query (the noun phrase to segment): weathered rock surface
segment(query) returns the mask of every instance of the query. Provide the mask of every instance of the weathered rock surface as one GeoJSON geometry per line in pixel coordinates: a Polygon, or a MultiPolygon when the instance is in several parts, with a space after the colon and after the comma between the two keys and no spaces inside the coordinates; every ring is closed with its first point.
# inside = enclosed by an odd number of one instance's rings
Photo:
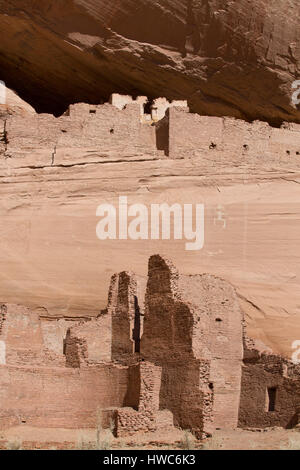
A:
{"type": "Polygon", "coordinates": [[[31,115],[37,114],[33,107],[23,100],[12,90],[6,87],[5,88],[5,104],[0,104],[0,120],[4,120],[13,115],[15,116],[19,116],[23,118],[30,118],[30,114],[31,115]]]}
{"type": "Polygon", "coordinates": [[[0,274],[0,297],[2,301],[45,309],[45,316],[83,317],[97,314],[106,304],[109,279],[114,272],[129,269],[144,277],[147,257],[157,251],[172,258],[184,274],[211,273],[227,279],[237,287],[248,324],[248,334],[261,340],[274,351],[291,357],[293,341],[300,339],[299,241],[300,237],[300,146],[298,125],[274,129],[263,123],[248,124],[238,120],[202,117],[177,110],[171,111],[170,143],[180,137],[183,147],[175,159],[156,148],[155,127],[140,122],[139,105],[133,104],[121,111],[108,104],[99,107],[80,105],[72,107],[69,115],[57,119],[49,115],[34,115],[24,118],[16,116],[6,119],[4,137],[0,143],[0,260],[2,268],[0,274]],[[96,235],[96,226],[100,219],[96,215],[97,205],[108,202],[118,207],[120,196],[128,196],[128,204],[143,203],[149,208],[152,203],[205,204],[205,247],[199,251],[185,251],[186,240],[99,240],[96,235]],[[195,132],[202,136],[197,144],[195,132]],[[211,146],[212,134],[215,144],[211,146]],[[207,133],[207,124],[212,131],[207,133]]]}
{"type": "Polygon", "coordinates": [[[1,79],[18,92],[39,111],[62,113],[70,103],[81,101],[99,104],[113,92],[144,94],[150,97],[165,96],[171,99],[188,99],[192,111],[213,115],[229,115],[249,119],[262,119],[276,124],[284,120],[300,122],[300,111],[291,105],[291,83],[299,77],[300,51],[300,21],[298,0],[183,0],[119,0],[112,3],[104,0],[50,0],[45,3],[29,0],[0,0],[0,57],[1,79]]]}

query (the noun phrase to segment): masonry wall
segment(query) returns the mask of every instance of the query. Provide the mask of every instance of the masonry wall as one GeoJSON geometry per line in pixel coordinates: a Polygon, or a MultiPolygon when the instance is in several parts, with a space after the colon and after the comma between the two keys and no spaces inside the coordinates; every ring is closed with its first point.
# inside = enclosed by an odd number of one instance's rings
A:
{"type": "Polygon", "coordinates": [[[38,311],[33,311],[23,306],[11,304],[4,304],[1,306],[0,321],[0,342],[2,353],[0,359],[0,364],[19,365],[42,365],[65,366],[65,359],[63,346],[66,334],[71,325],[78,323],[77,319],[68,321],[64,319],[49,319],[41,317],[38,311]]]}
{"type": "Polygon", "coordinates": [[[145,306],[141,300],[143,291],[143,280],[128,272],[123,272],[112,276],[107,306],[97,318],[76,320],[75,324],[65,319],[49,319],[38,310],[34,311],[18,305],[3,304],[0,308],[0,429],[25,422],[32,426],[77,428],[94,427],[98,408],[104,409],[106,424],[113,418],[116,431],[120,436],[138,431],[150,431],[175,426],[192,430],[198,438],[211,433],[216,429],[280,426],[291,428],[298,423],[300,410],[300,367],[280,357],[260,351],[245,337],[243,346],[243,317],[235,291],[228,282],[208,274],[188,276],[180,275],[171,262],[155,254],[149,261],[145,306]],[[135,350],[138,343],[141,352],[135,350]]]}
{"type": "Polygon", "coordinates": [[[127,104],[126,109],[120,110],[109,104],[93,106],[85,104],[71,105],[68,113],[58,118],[51,115],[42,114],[29,116],[25,119],[21,117],[12,117],[6,120],[6,134],[7,142],[6,155],[10,157],[8,162],[11,167],[33,166],[37,167],[42,166],[65,165],[101,161],[117,154],[131,158],[136,155],[156,153],[156,147],[155,128],[150,125],[142,125],[140,115],[140,105],[136,103],[127,104]]]}
{"type": "Polygon", "coordinates": [[[190,158],[198,154],[208,151],[211,145],[220,146],[222,142],[223,124],[222,118],[218,118],[189,113],[188,109],[180,108],[171,108],[168,110],[169,124],[169,156],[172,158],[190,158]]]}
{"type": "Polygon", "coordinates": [[[96,427],[96,420],[97,408],[118,407],[127,406],[126,398],[128,387],[128,368],[104,365],[81,369],[20,367],[12,366],[0,366],[0,430],[26,422],[27,425],[45,427],[79,428],[96,427]]]}
{"type": "Polygon", "coordinates": [[[160,410],[167,409],[173,413],[174,420],[174,425],[190,430],[196,435],[201,438],[204,433],[209,433],[212,431],[213,413],[213,390],[209,388],[210,378],[210,366],[209,362],[189,359],[189,361],[171,361],[167,360],[165,365],[162,368],[162,374],[160,394],[160,410]]]}
{"type": "Polygon", "coordinates": [[[168,110],[169,128],[169,157],[174,158],[189,158],[197,156],[214,159],[220,159],[229,161],[237,159],[241,163],[245,161],[249,162],[254,159],[261,159],[265,162],[269,160],[278,161],[288,161],[292,158],[300,158],[300,125],[284,123],[281,128],[273,128],[266,123],[258,121],[250,123],[237,119],[227,117],[221,118],[188,113],[188,109],[175,107],[168,110]]]}
{"type": "Polygon", "coordinates": [[[237,427],[240,392],[241,370],[243,353],[242,338],[242,313],[234,289],[226,282],[211,275],[187,276],[180,276],[176,270],[170,263],[158,256],[150,257],[145,311],[144,334],[142,340],[142,356],[162,366],[161,406],[169,409],[173,412],[175,422],[181,426],[192,425],[193,429],[203,430],[210,432],[216,428],[233,428],[237,427]]]}
{"type": "Polygon", "coordinates": [[[141,288],[143,284],[143,280],[139,278],[139,287],[137,282],[137,278],[134,274],[127,272],[123,272],[112,276],[109,291],[107,308],[96,318],[82,322],[75,326],[69,329],[65,339],[65,346],[64,351],[66,358],[66,363],[68,367],[80,367],[91,364],[114,361],[122,362],[126,364],[130,364],[137,360],[136,353],[140,352],[140,339],[143,329],[143,303],[141,300],[141,288]]]}
{"type": "Polygon", "coordinates": [[[133,383],[135,391],[134,395],[138,400],[135,406],[118,409],[116,413],[116,434],[120,436],[133,434],[138,431],[154,431],[161,430],[162,433],[169,428],[173,429],[174,423],[173,415],[170,409],[161,409],[160,402],[160,394],[162,378],[162,367],[147,361],[143,361],[129,369],[134,372],[135,383],[133,383]],[[136,392],[138,390],[138,396],[136,392]]]}
{"type": "Polygon", "coordinates": [[[64,353],[67,367],[77,368],[111,361],[111,317],[108,313],[104,313],[99,317],[86,322],[82,322],[68,330],[64,342],[64,353]]]}
{"type": "Polygon", "coordinates": [[[123,272],[118,275],[118,289],[115,307],[113,308],[112,315],[112,359],[115,360],[125,356],[134,354],[135,352],[139,352],[140,332],[140,318],[135,318],[139,315],[137,301],[137,285],[134,276],[129,273],[123,272]]]}
{"type": "MultiPolygon", "coordinates": [[[[245,358],[242,371],[241,394],[239,416],[239,427],[252,427],[261,428],[277,426],[288,428],[292,428],[299,422],[300,404],[300,394],[299,367],[293,365],[281,357],[269,354],[256,355],[252,354],[245,358]],[[275,390],[274,410],[269,410],[270,402],[268,389],[275,390]]],[[[274,392],[272,394],[274,398],[274,392]]]]}
{"type": "Polygon", "coordinates": [[[201,157],[213,161],[223,161],[240,163],[260,160],[267,161],[289,161],[293,158],[300,158],[300,125],[284,123],[281,128],[273,128],[266,123],[258,121],[251,123],[228,117],[220,118],[189,113],[189,109],[186,102],[169,102],[161,97],[153,102],[152,115],[144,113],[144,106],[147,101],[147,97],[139,97],[136,101],[129,97],[116,95],[114,99],[115,104],[91,105],[82,103],[71,105],[67,113],[59,118],[44,114],[29,115],[25,118],[21,116],[11,116],[1,123],[0,134],[0,153],[4,156],[0,160],[0,165],[6,168],[25,167],[50,167],[56,165],[68,166],[113,161],[120,159],[145,159],[162,158],[166,155],[172,158],[186,158],[201,157]]]}
{"type": "Polygon", "coordinates": [[[188,304],[183,302],[178,291],[178,273],[171,263],[164,260],[159,256],[152,256],[149,261],[148,281],[146,294],[144,332],[141,344],[142,355],[146,360],[158,365],[162,368],[161,384],[159,400],[159,410],[167,409],[173,413],[174,424],[186,428],[192,429],[199,437],[205,432],[209,431],[207,425],[212,420],[212,407],[213,393],[209,386],[209,363],[204,366],[201,359],[194,356],[192,345],[192,340],[194,332],[194,319],[188,304]]]}
{"type": "Polygon", "coordinates": [[[212,275],[204,274],[195,276],[181,277],[180,287],[189,299],[189,289],[194,288],[194,294],[193,300],[197,308],[194,312],[196,324],[195,331],[198,333],[193,335],[193,349],[196,357],[202,357],[210,361],[209,381],[214,392],[213,415],[213,428],[233,429],[237,426],[241,381],[241,370],[243,354],[243,333],[242,324],[243,316],[235,290],[229,283],[212,275]],[[201,319],[197,324],[197,318],[201,319]]]}

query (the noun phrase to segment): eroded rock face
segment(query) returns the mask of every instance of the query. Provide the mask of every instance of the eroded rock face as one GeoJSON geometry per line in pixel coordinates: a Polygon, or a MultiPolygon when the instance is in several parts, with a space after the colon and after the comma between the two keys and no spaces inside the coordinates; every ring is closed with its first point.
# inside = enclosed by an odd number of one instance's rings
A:
{"type": "Polygon", "coordinates": [[[291,102],[292,84],[299,76],[300,51],[299,40],[299,6],[297,0],[284,1],[254,0],[157,0],[117,0],[112,3],[101,0],[49,0],[46,5],[31,1],[0,0],[0,27],[1,31],[0,54],[1,78],[17,91],[39,111],[62,113],[70,103],[81,101],[101,104],[113,92],[144,94],[151,97],[165,96],[170,99],[188,99],[192,111],[213,115],[230,115],[241,118],[266,120],[276,124],[283,120],[300,121],[300,112],[291,102]]]}
{"type": "Polygon", "coordinates": [[[2,89],[2,98],[0,102],[0,120],[4,120],[11,116],[18,116],[24,118],[28,118],[32,117],[36,113],[33,107],[29,104],[20,98],[16,93],[5,86],[0,84],[0,93],[2,89]]]}
{"type": "Polygon", "coordinates": [[[147,257],[155,250],[173,258],[183,274],[203,272],[213,273],[229,281],[236,286],[247,321],[249,335],[262,341],[275,352],[279,352],[290,358],[294,351],[292,344],[298,339],[300,294],[299,286],[300,192],[299,179],[300,157],[300,125],[287,123],[279,130],[259,121],[252,124],[230,118],[207,117],[189,113],[183,108],[169,109],[169,122],[167,116],[154,126],[142,117],[138,103],[132,103],[122,110],[109,104],[94,106],[83,104],[71,106],[68,114],[56,119],[51,115],[10,116],[0,124],[0,254],[2,269],[0,275],[0,298],[5,302],[45,308],[49,316],[69,317],[96,316],[105,305],[109,278],[114,272],[130,268],[140,276],[144,276],[147,257]],[[187,251],[186,240],[131,240],[98,240],[96,230],[100,218],[96,214],[99,204],[109,203],[118,208],[120,196],[127,196],[129,205],[141,202],[150,212],[151,204],[205,204],[205,233],[203,250],[187,251]],[[156,132],[162,124],[169,155],[157,148],[161,142],[156,132]]]}

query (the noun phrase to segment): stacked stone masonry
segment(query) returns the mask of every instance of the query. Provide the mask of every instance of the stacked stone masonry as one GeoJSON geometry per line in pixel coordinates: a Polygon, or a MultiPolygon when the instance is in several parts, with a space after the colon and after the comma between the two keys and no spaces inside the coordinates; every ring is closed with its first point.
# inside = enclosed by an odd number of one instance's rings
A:
{"type": "Polygon", "coordinates": [[[0,430],[23,423],[34,426],[70,428],[88,428],[96,426],[100,409],[103,427],[112,427],[117,436],[131,435],[136,432],[162,430],[175,426],[190,430],[198,437],[212,434],[216,428],[226,429],[275,426],[292,427],[297,424],[300,407],[300,367],[259,347],[245,336],[243,315],[234,288],[222,279],[206,274],[188,276],[179,274],[171,262],[157,254],[149,259],[147,282],[133,273],[123,272],[112,277],[107,306],[97,317],[72,320],[64,318],[48,318],[40,312],[17,305],[2,304],[0,318],[0,430]]]}
{"type": "Polygon", "coordinates": [[[199,158],[204,160],[220,161],[235,160],[249,163],[262,159],[277,162],[300,158],[300,125],[285,122],[280,128],[272,127],[266,123],[258,121],[248,123],[239,119],[202,116],[190,113],[187,101],[174,101],[170,103],[164,98],[158,98],[150,104],[147,97],[133,97],[113,94],[109,103],[101,105],[91,105],[82,103],[71,105],[65,114],[57,118],[47,114],[10,115],[0,121],[0,168],[5,169],[21,168],[25,167],[36,168],[79,165],[111,161],[128,160],[145,160],[169,158],[199,158]]]}

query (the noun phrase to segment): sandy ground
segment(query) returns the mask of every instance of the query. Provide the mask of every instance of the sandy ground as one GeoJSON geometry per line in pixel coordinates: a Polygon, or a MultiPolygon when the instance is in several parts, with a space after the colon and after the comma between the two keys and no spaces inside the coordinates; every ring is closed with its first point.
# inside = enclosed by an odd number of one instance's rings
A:
{"type": "MultiPolygon", "coordinates": [[[[178,429],[171,429],[165,432],[160,431],[152,433],[139,433],[133,436],[117,439],[112,436],[110,432],[105,430],[101,431],[100,441],[102,449],[118,449],[127,450],[138,449],[143,450],[154,449],[227,450],[300,450],[300,430],[296,429],[290,430],[279,428],[270,428],[263,430],[249,430],[217,431],[212,438],[200,442],[195,440],[190,434],[178,429]]],[[[36,428],[24,425],[13,427],[0,433],[0,448],[5,449],[15,448],[15,444],[20,445],[21,448],[28,449],[32,448],[57,450],[62,449],[82,449],[91,448],[90,444],[96,440],[96,433],[94,429],[80,429],[76,430],[70,429],[36,428]]]]}

